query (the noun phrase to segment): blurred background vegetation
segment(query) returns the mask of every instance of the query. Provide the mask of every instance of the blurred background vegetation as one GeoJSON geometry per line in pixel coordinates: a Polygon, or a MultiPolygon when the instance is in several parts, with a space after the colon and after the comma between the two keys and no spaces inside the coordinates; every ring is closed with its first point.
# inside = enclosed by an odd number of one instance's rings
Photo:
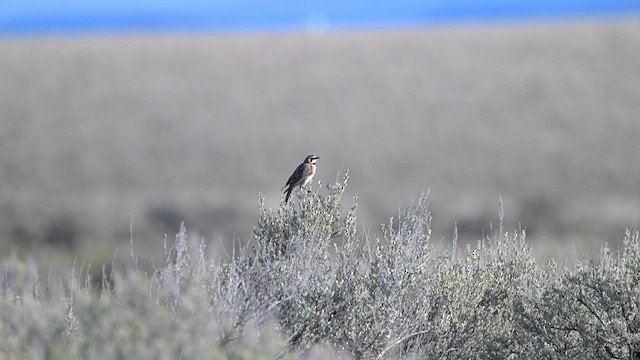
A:
{"type": "Polygon", "coordinates": [[[161,260],[164,233],[172,236],[183,219],[195,237],[205,237],[213,257],[235,240],[248,241],[257,218],[258,193],[264,194],[270,207],[280,206],[281,188],[292,171],[310,152],[320,156],[316,179],[329,184],[347,168],[351,177],[348,193],[359,197],[359,215],[365,232],[378,233],[381,225],[429,188],[435,238],[451,237],[455,223],[462,240],[475,242],[497,222],[499,198],[503,197],[508,226],[524,225],[536,253],[560,257],[572,246],[596,258],[602,242],[617,243],[627,227],[635,224],[640,214],[640,153],[637,142],[640,131],[640,18],[629,13],[623,17],[439,23],[426,26],[332,28],[327,16],[312,16],[312,26],[264,31],[130,31],[60,34],[55,31],[13,35],[7,31],[0,42],[0,253],[34,257],[45,266],[72,262],[76,256],[97,263],[110,262],[116,248],[127,249],[133,231],[134,245],[144,264],[161,260]]]}

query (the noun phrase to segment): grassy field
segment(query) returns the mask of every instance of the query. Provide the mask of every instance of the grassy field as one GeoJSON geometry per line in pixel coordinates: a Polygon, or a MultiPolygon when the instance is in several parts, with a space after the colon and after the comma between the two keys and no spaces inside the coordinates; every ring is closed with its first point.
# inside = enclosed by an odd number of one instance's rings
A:
{"type": "Polygon", "coordinates": [[[51,261],[51,248],[72,250],[99,263],[111,258],[115,247],[128,243],[132,223],[136,244],[146,256],[158,256],[164,233],[172,234],[183,219],[196,235],[214,243],[248,239],[257,220],[257,193],[265,195],[268,206],[278,207],[281,187],[297,164],[310,152],[320,155],[317,180],[332,183],[343,169],[351,169],[350,195],[358,194],[362,224],[374,233],[399,209],[430,188],[434,237],[451,236],[456,220],[461,239],[476,240],[497,220],[499,197],[503,197],[508,226],[523,222],[535,249],[555,255],[572,242],[594,257],[602,241],[617,243],[627,225],[633,224],[640,214],[640,172],[637,139],[640,129],[640,20],[631,20],[434,28],[396,31],[336,32],[319,35],[299,33],[45,38],[0,39],[0,243],[2,249],[44,249],[43,261],[51,261]]]}

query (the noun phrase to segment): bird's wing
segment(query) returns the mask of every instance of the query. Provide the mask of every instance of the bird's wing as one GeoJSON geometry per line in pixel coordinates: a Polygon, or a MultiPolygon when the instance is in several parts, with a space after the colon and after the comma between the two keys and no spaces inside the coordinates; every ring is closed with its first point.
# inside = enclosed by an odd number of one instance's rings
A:
{"type": "Polygon", "coordinates": [[[287,182],[283,189],[289,186],[293,187],[303,179],[305,175],[304,176],[305,173],[310,171],[310,167],[308,170],[306,165],[308,164],[304,163],[299,165],[290,177],[287,182]]]}

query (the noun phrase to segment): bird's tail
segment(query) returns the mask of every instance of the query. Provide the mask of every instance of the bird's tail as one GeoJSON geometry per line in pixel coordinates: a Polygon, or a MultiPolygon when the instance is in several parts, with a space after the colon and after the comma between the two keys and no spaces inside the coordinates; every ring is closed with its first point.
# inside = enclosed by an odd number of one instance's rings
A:
{"type": "Polygon", "coordinates": [[[285,204],[287,204],[290,197],[291,193],[293,189],[294,188],[290,186],[286,191],[285,202],[285,204]]]}

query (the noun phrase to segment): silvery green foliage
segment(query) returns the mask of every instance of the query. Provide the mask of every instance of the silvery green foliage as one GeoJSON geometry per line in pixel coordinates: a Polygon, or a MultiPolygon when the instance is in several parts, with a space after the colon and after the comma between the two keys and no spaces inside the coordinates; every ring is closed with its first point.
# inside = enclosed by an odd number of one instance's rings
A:
{"type": "Polygon", "coordinates": [[[408,358],[469,359],[638,359],[640,348],[640,244],[638,231],[628,231],[620,250],[614,254],[604,245],[599,264],[577,262],[559,269],[553,262],[539,264],[532,255],[524,228],[506,232],[502,225],[502,209],[497,230],[466,249],[458,249],[455,231],[452,245],[432,241],[428,194],[424,194],[382,228],[379,237],[356,231],[356,201],[345,207],[343,196],[348,176],[339,181],[326,187],[319,184],[310,191],[296,191],[297,200],[271,210],[260,197],[258,222],[251,243],[233,249],[226,260],[219,263],[207,259],[204,242],[192,243],[183,224],[163,264],[150,275],[138,270],[135,256],[133,269],[114,273],[96,287],[84,265],[61,280],[40,280],[35,265],[11,259],[3,261],[0,277],[0,358],[62,359],[71,358],[225,359],[326,358],[384,359],[408,358]]]}
{"type": "Polygon", "coordinates": [[[444,358],[481,358],[526,355],[528,348],[521,343],[529,336],[516,322],[515,304],[521,303],[521,297],[539,290],[548,270],[537,266],[526,243],[524,229],[510,234],[500,230],[461,256],[457,250],[443,253],[432,244],[427,194],[423,194],[417,201],[400,214],[395,225],[392,219],[383,229],[381,236],[373,238],[355,233],[355,204],[344,215],[340,215],[340,202],[347,177],[342,183],[330,188],[328,197],[317,192],[299,195],[299,207],[281,207],[276,210],[266,209],[261,202],[261,217],[256,231],[255,257],[250,257],[253,276],[261,286],[254,288],[254,303],[264,303],[256,307],[263,318],[275,314],[293,349],[308,348],[318,342],[327,342],[357,358],[391,358],[409,355],[444,358]]]}
{"type": "Polygon", "coordinates": [[[602,248],[600,265],[590,266],[577,262],[573,269],[566,269],[565,273],[557,279],[546,284],[543,292],[522,305],[522,324],[533,337],[536,357],[559,359],[573,358],[578,359],[640,359],[640,247],[638,231],[627,230],[621,249],[616,255],[612,255],[606,244],[602,248]]]}
{"type": "Polygon", "coordinates": [[[339,287],[338,268],[340,263],[334,260],[331,252],[335,252],[337,241],[341,244],[340,250],[353,247],[356,243],[355,230],[355,204],[342,216],[341,201],[347,178],[346,174],[342,183],[327,186],[328,195],[323,195],[319,189],[310,193],[299,193],[297,205],[280,207],[275,211],[266,208],[261,198],[259,207],[260,215],[258,225],[254,232],[253,256],[247,259],[243,266],[250,269],[252,277],[256,279],[253,296],[265,304],[257,306],[262,312],[262,318],[276,315],[291,344],[295,347],[305,348],[322,340],[331,340],[339,314],[338,306],[344,306],[340,299],[342,291],[339,287]]]}
{"type": "Polygon", "coordinates": [[[219,313],[215,284],[217,268],[205,260],[202,245],[196,259],[186,254],[186,228],[182,226],[176,240],[176,248],[162,268],[153,276],[134,270],[113,274],[110,282],[101,287],[93,286],[90,279],[82,269],[77,273],[73,269],[72,274],[58,284],[50,279],[45,287],[41,286],[34,268],[17,261],[3,262],[0,280],[0,358],[57,359],[272,359],[282,353],[286,343],[271,323],[267,322],[259,327],[248,324],[230,340],[226,335],[233,332],[233,327],[212,315],[219,313]]]}

